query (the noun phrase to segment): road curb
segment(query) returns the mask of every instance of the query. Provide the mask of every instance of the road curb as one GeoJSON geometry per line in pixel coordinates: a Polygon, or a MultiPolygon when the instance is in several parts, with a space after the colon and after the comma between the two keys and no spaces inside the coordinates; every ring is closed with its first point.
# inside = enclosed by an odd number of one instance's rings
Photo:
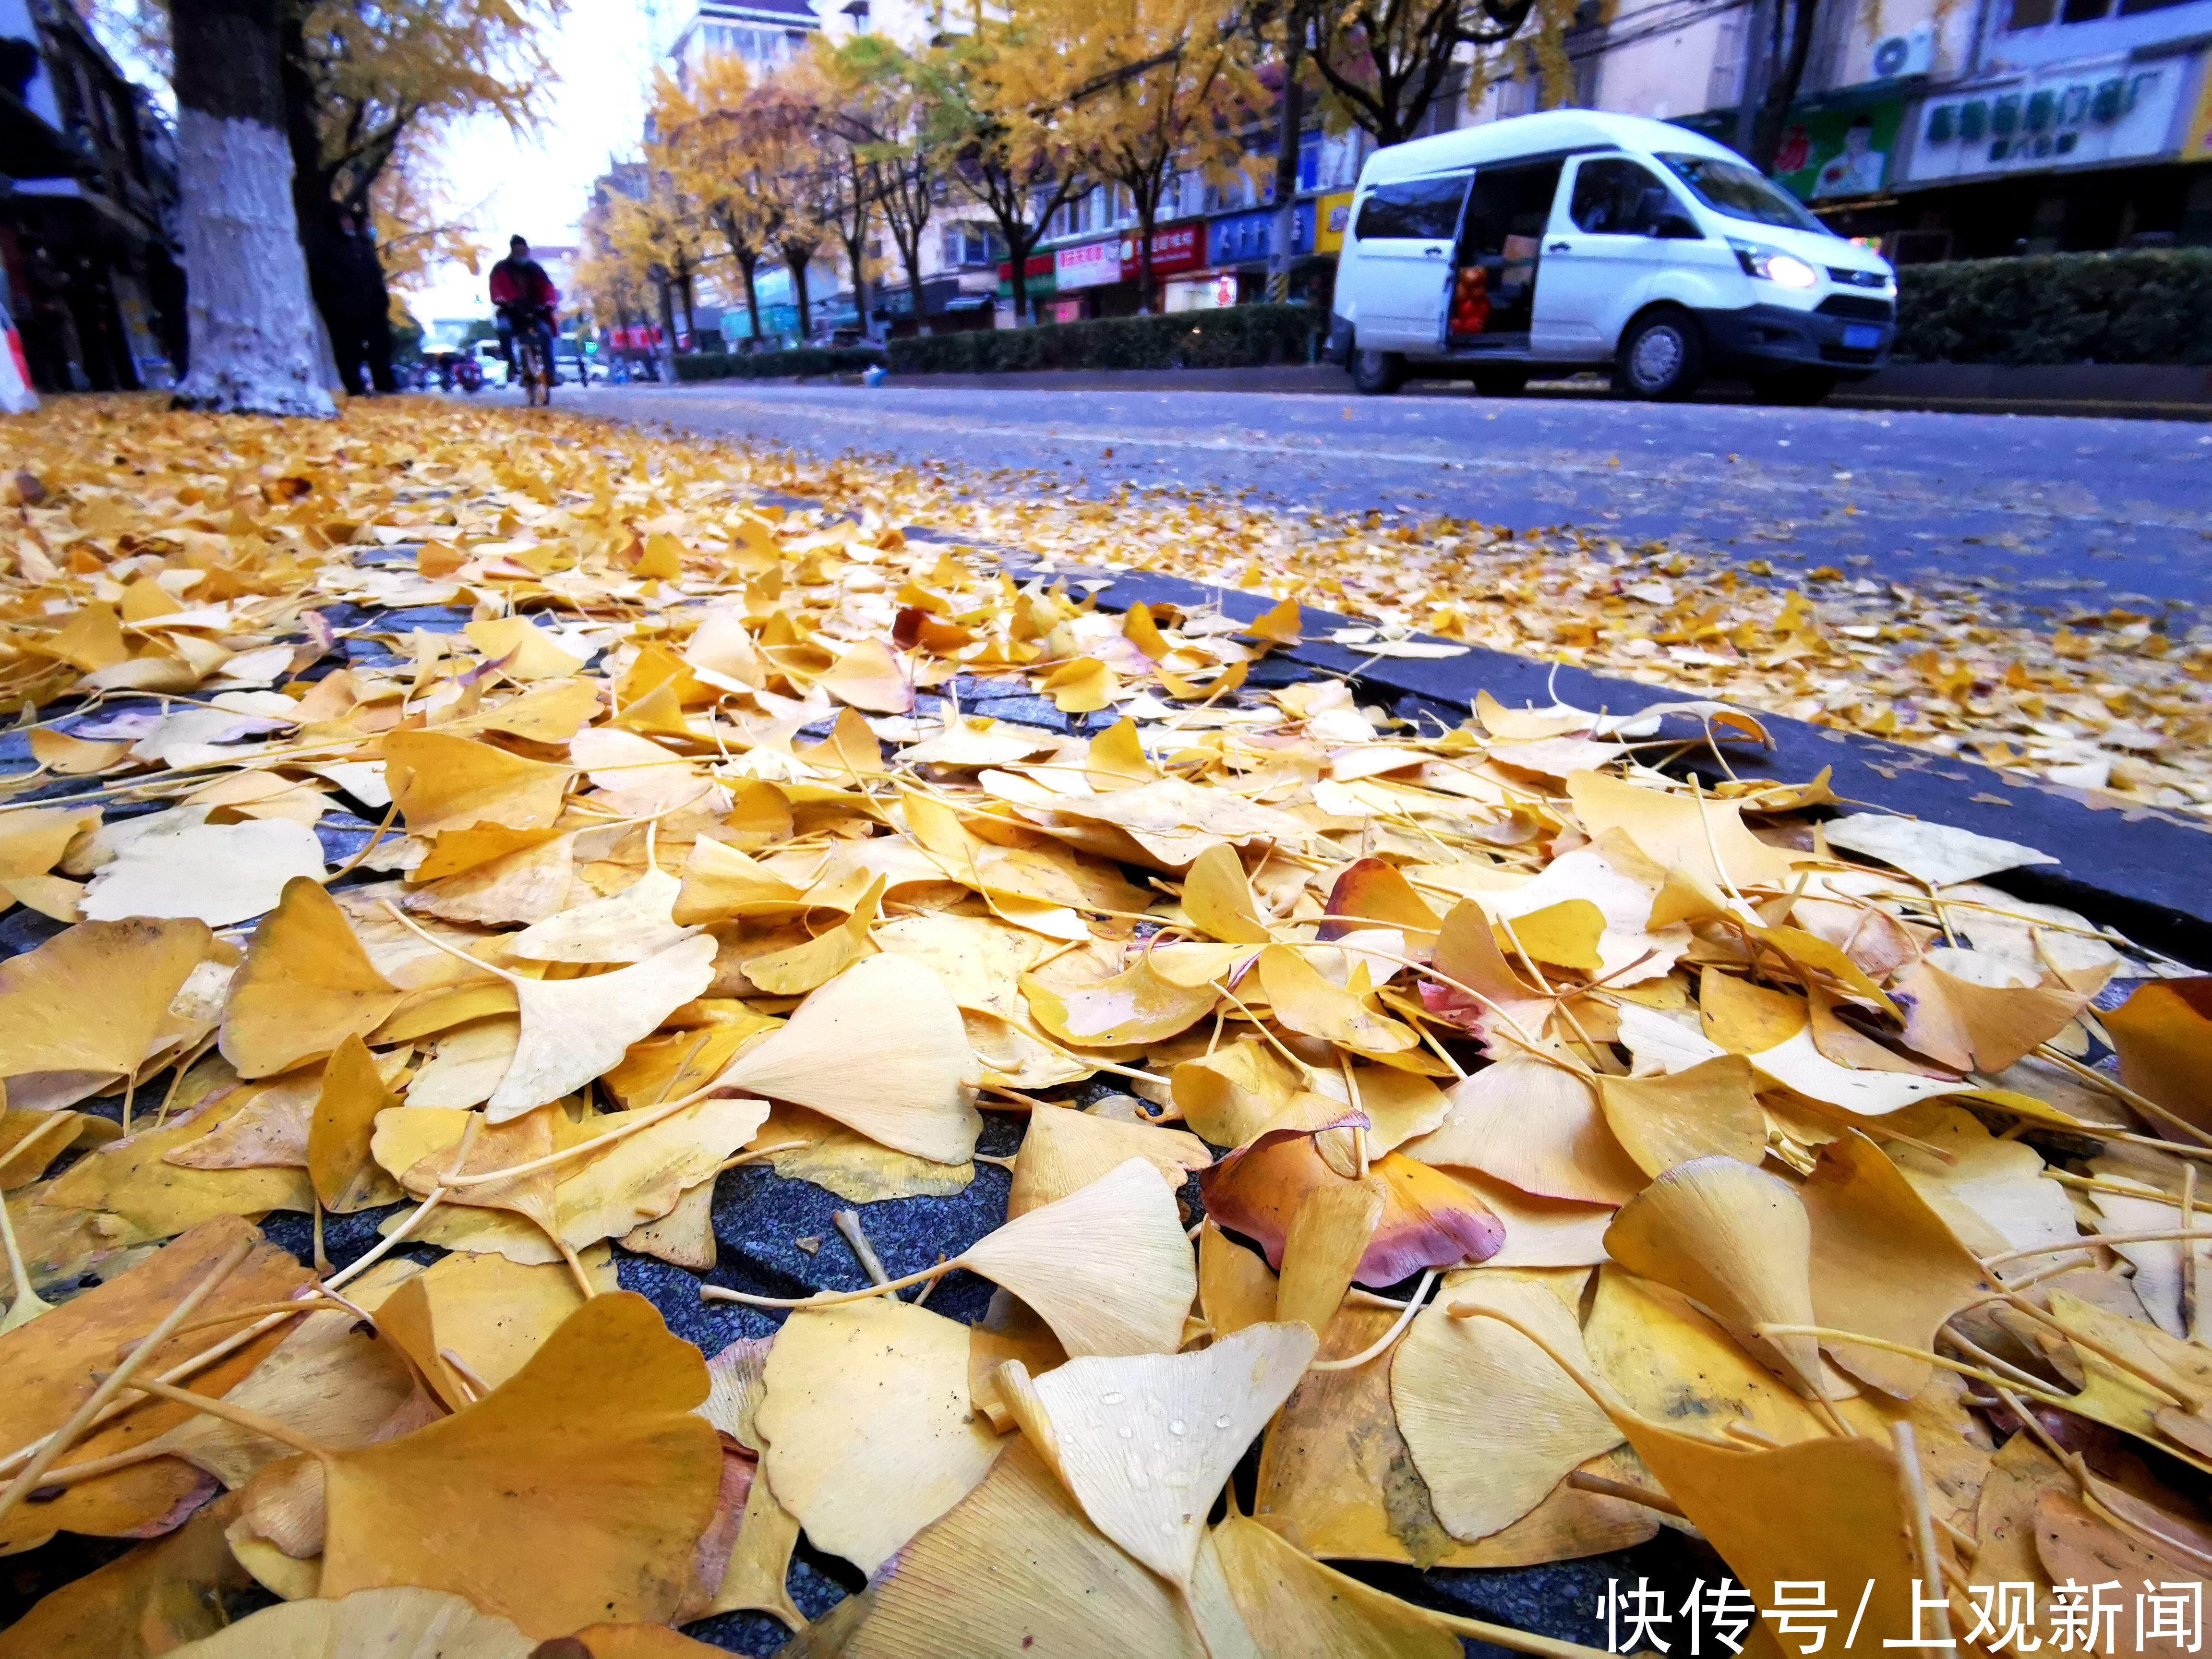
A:
{"type": "MultiPolygon", "coordinates": [[[[1948,756],[1750,709],[1774,739],[1769,750],[1729,744],[1725,765],[1740,776],[1804,783],[1831,768],[1833,793],[1851,801],[2033,847],[2060,860],[2057,866],[2029,866],[1987,878],[1989,883],[2027,901],[2063,905],[2115,927],[2142,945],[2192,965],[2212,969],[2212,913],[2201,870],[2212,854],[2212,823],[1948,756]]],[[[1475,647],[1447,659],[1377,658],[1313,638],[1278,654],[1322,674],[1348,675],[1396,700],[1415,698],[1455,725],[1467,718],[1478,691],[1509,705],[1565,703],[1620,714],[1696,695],[1475,647]]],[[[1097,597],[1108,610],[1163,602],[1187,609],[1217,604],[1226,615],[1248,623],[1277,602],[1267,597],[1155,574],[1054,573],[1110,580],[1097,597]]],[[[1302,623],[1309,636],[1361,624],[1355,619],[1304,607],[1302,623]]],[[[1723,779],[1718,760],[1701,760],[1690,766],[1710,783],[1723,779]]]]}

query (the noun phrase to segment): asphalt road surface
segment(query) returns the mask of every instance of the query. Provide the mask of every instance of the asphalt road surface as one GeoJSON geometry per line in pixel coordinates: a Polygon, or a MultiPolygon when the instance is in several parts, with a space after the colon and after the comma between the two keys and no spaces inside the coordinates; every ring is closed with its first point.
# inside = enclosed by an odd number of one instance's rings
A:
{"type": "Polygon", "coordinates": [[[1772,561],[1778,577],[1822,565],[1928,586],[1972,584],[1998,608],[2047,621],[2115,605],[2153,612],[2212,604],[2212,431],[2193,422],[1696,404],[1662,405],[1583,398],[1483,398],[1464,390],[1383,398],[1239,392],[866,388],[730,384],[561,388],[559,406],[780,443],[824,457],[849,453],[1006,471],[996,488],[1035,488],[1036,473],[1091,494],[1212,485],[1287,507],[1447,514],[1515,528],[1570,526],[1635,542],[1663,537],[1688,550],[1772,561]]]}

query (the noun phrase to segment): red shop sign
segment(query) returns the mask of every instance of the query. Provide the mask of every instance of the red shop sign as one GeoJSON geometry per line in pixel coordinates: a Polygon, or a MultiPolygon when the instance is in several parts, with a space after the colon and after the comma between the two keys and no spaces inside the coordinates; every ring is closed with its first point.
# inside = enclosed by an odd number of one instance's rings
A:
{"type": "MultiPolygon", "coordinates": [[[[1024,261],[1024,276],[1032,277],[1052,274],[1055,269],[1055,256],[1050,252],[1032,254],[1024,261]]],[[[1012,269],[1011,261],[1001,261],[997,267],[998,278],[1001,283],[1011,283],[1012,269]]]]}
{"type": "MultiPolygon", "coordinates": [[[[1156,277],[1197,268],[1204,263],[1205,240],[1203,222],[1191,222],[1156,229],[1151,241],[1152,271],[1156,277]]],[[[1137,238],[1133,235],[1123,239],[1120,255],[1124,273],[1133,276],[1138,270],[1137,238]]]]}

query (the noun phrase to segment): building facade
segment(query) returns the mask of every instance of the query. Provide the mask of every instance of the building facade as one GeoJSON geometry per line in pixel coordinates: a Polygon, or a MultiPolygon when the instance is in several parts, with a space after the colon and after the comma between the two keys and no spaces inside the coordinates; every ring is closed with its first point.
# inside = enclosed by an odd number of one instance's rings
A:
{"type": "Polygon", "coordinates": [[[173,134],[144,89],[131,82],[65,0],[0,0],[0,287],[19,329],[34,384],[42,391],[124,390],[173,386],[182,368],[185,343],[184,278],[176,259],[177,188],[173,134]]]}
{"type": "MultiPolygon", "coordinates": [[[[2212,241],[2212,150],[2206,131],[2212,124],[2212,0],[1829,0],[1820,9],[1806,73],[1773,173],[1836,230],[1877,240],[1899,263],[2212,241]]],[[[1682,122],[1726,142],[1735,138],[1747,40],[1758,8],[1744,0],[1625,0],[1609,21],[1569,41],[1583,103],[1682,122]]],[[[1501,86],[1476,113],[1509,113],[1514,89],[1501,86]]]]}

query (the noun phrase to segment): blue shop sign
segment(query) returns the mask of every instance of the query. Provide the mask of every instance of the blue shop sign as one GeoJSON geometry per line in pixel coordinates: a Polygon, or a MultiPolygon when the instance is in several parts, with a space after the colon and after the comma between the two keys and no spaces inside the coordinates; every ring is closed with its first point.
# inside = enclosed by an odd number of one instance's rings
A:
{"type": "MultiPolygon", "coordinates": [[[[1209,226],[1208,264],[1218,267],[1265,261],[1271,253],[1275,214],[1271,207],[1214,219],[1209,226]]],[[[1313,247],[1314,203],[1298,202],[1294,210],[1292,248],[1295,254],[1310,252],[1313,247]]]]}

